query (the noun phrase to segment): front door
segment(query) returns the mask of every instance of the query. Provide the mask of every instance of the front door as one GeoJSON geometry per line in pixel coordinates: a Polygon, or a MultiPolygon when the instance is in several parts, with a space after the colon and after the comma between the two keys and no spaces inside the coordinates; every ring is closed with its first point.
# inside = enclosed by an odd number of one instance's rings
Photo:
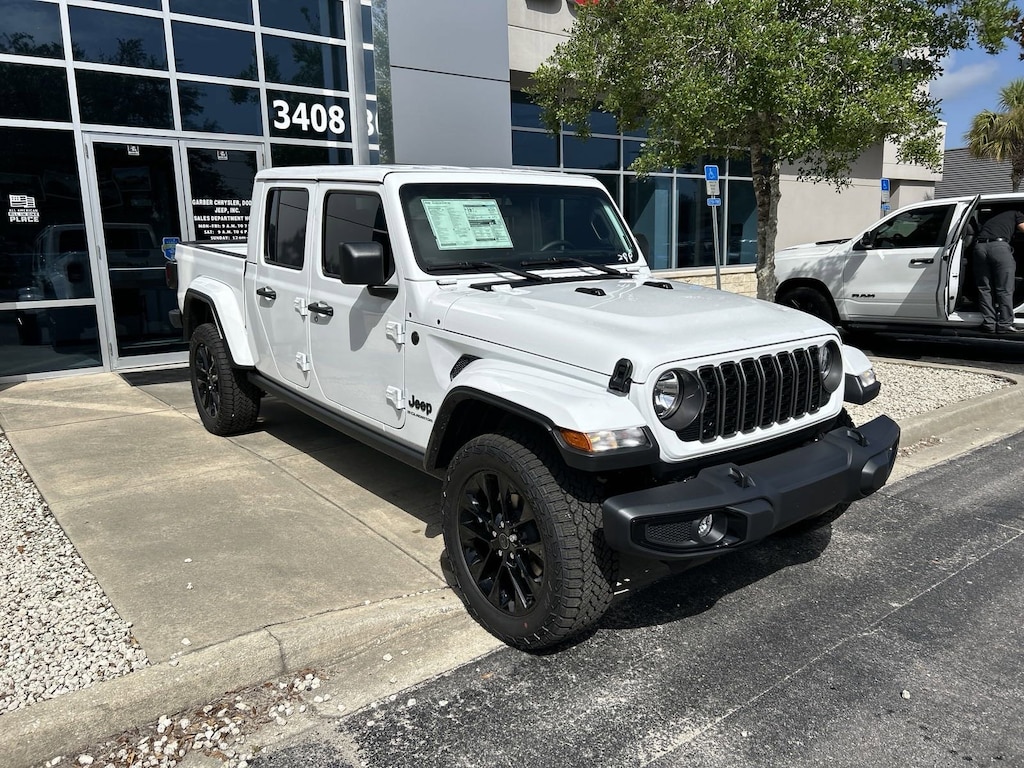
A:
{"type": "Polygon", "coordinates": [[[165,284],[165,245],[178,240],[220,241],[245,239],[254,175],[262,166],[262,148],[257,145],[213,145],[175,140],[95,135],[85,138],[90,168],[93,212],[89,239],[96,245],[111,367],[115,369],[185,361],[188,345],[169,321],[169,312],[176,307],[176,296],[165,284]]]}
{"type": "Polygon", "coordinates": [[[935,322],[940,316],[941,304],[936,297],[943,271],[945,247],[954,205],[945,203],[906,209],[884,220],[870,232],[868,245],[857,244],[849,254],[844,271],[844,295],[847,315],[852,318],[868,318],[880,320],[914,320],[935,322]]]}

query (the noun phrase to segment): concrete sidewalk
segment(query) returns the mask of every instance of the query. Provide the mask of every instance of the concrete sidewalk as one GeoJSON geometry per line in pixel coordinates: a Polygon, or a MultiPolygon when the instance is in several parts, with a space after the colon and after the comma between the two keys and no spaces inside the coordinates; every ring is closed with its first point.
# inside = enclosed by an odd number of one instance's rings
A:
{"type": "MultiPolygon", "coordinates": [[[[9,768],[34,765],[170,713],[203,704],[225,692],[312,667],[348,661],[366,703],[480,656],[498,643],[467,617],[459,600],[446,588],[440,564],[439,482],[363,446],[268,397],[255,431],[228,440],[209,435],[198,420],[184,369],[143,374],[103,374],[23,383],[0,390],[0,424],[56,517],[121,616],[130,623],[153,667],[0,716],[0,754],[9,768]],[[402,667],[379,668],[380,649],[400,640],[419,649],[402,667]]],[[[1019,430],[1024,423],[1024,386],[1010,387],[903,422],[903,450],[894,480],[1019,430]]]]}

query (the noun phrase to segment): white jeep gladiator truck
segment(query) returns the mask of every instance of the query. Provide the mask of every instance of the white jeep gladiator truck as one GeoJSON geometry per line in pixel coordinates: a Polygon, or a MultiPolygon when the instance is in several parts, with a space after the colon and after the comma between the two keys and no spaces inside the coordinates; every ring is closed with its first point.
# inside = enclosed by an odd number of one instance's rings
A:
{"type": "MultiPolygon", "coordinates": [[[[887,331],[935,336],[988,337],[978,329],[982,322],[971,261],[972,246],[977,233],[988,218],[1008,209],[1024,210],[1024,194],[999,194],[929,200],[907,206],[889,214],[854,237],[821,241],[789,247],[775,254],[775,270],[779,285],[775,296],[778,303],[803,310],[837,326],[856,331],[887,331]]],[[[1013,294],[1015,326],[1024,325],[1024,279],[1016,277],[1013,294]]],[[[1024,274],[1024,237],[1016,233],[1011,242],[1020,275],[1024,274]]],[[[1003,337],[1014,340],[1023,333],[1003,337]]]]}
{"type": "Polygon", "coordinates": [[[867,402],[879,389],[867,357],[842,343],[834,327],[801,312],[729,293],[653,278],[631,233],[604,188],[591,177],[529,171],[371,166],[266,169],[256,176],[248,242],[229,245],[180,244],[168,272],[181,308],[174,318],[189,339],[192,390],[206,429],[223,436],[255,427],[262,395],[271,394],[388,454],[443,479],[444,572],[473,617],[504,642],[528,650],[556,645],[597,623],[613,598],[619,552],[669,561],[699,561],[750,545],[789,525],[836,510],[876,491],[887,481],[897,450],[900,428],[885,415],[854,429],[842,402],[867,402]]]}

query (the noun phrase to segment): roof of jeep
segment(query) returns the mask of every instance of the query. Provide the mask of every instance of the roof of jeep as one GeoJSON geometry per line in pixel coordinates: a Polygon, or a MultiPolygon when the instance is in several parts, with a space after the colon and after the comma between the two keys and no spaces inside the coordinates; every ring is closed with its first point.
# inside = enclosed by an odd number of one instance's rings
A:
{"type": "Polygon", "coordinates": [[[541,179],[564,184],[576,181],[593,184],[593,179],[587,176],[557,172],[522,169],[444,166],[386,165],[315,165],[311,166],[290,166],[266,169],[259,172],[256,178],[260,180],[327,181],[350,181],[374,183],[382,183],[387,175],[416,176],[420,182],[433,175],[440,181],[453,176],[479,176],[502,177],[510,181],[516,178],[541,179]]]}

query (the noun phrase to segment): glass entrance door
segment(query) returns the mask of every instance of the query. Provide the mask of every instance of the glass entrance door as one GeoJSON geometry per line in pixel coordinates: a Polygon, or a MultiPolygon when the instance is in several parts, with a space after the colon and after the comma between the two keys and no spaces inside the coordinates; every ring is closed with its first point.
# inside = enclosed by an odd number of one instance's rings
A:
{"type": "Polygon", "coordinates": [[[185,361],[188,348],[179,331],[170,324],[168,313],[177,306],[174,292],[166,286],[163,246],[169,237],[185,241],[245,240],[255,172],[264,165],[260,145],[214,145],[188,141],[94,136],[87,138],[93,197],[93,238],[98,244],[100,271],[106,275],[104,305],[111,365],[114,369],[185,361]]]}

